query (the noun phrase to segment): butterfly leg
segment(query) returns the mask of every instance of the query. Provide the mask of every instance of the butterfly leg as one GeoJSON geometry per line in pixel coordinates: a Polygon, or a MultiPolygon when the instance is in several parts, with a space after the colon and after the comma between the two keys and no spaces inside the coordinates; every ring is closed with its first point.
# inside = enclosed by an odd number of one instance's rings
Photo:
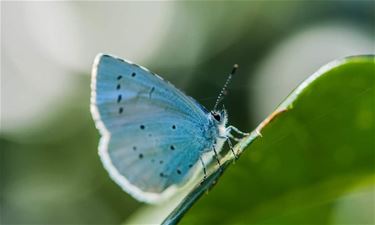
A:
{"type": "Polygon", "coordinates": [[[216,159],[220,169],[222,170],[221,164],[216,150],[214,146],[213,149],[215,156],[216,159]]]}
{"type": "Polygon", "coordinates": [[[204,176],[202,183],[207,177],[206,170],[205,162],[204,164],[204,162],[202,158],[203,157],[199,157],[203,168],[204,176]]]}
{"type": "Polygon", "coordinates": [[[248,136],[251,134],[247,133],[241,131],[237,128],[233,126],[229,126],[228,125],[227,130],[229,130],[229,132],[233,130],[233,131],[238,132],[236,133],[243,135],[244,136],[248,136]]]}
{"type": "Polygon", "coordinates": [[[230,140],[229,136],[226,140],[228,143],[229,147],[231,151],[234,156],[235,161],[238,157],[236,153],[234,151],[232,143],[230,140]]]}
{"type": "Polygon", "coordinates": [[[238,142],[242,139],[240,139],[235,137],[231,134],[229,132],[228,137],[229,138],[230,138],[238,142]]]}

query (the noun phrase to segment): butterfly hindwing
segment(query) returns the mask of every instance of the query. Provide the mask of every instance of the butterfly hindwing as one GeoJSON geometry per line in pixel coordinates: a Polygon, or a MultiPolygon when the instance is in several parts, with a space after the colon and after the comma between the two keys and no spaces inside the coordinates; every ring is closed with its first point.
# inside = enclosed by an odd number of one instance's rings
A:
{"type": "Polygon", "coordinates": [[[102,135],[99,152],[105,166],[114,180],[124,189],[137,198],[149,202],[154,202],[170,194],[176,186],[182,185],[187,181],[187,177],[192,174],[201,154],[208,146],[202,134],[202,127],[208,123],[205,109],[193,100],[168,83],[146,69],[126,61],[107,55],[98,55],[93,70],[91,108],[96,124],[102,135]]]}

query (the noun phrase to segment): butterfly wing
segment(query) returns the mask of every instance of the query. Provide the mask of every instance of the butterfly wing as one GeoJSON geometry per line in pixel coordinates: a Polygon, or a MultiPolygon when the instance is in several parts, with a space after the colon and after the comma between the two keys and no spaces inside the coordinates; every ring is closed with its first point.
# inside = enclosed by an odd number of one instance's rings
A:
{"type": "Polygon", "coordinates": [[[204,136],[202,127],[208,126],[207,110],[166,81],[144,68],[121,59],[106,55],[98,55],[94,64],[92,80],[91,111],[97,126],[102,135],[99,152],[104,165],[114,180],[126,191],[138,199],[147,202],[156,202],[172,194],[179,186],[184,184],[197,168],[196,165],[202,152],[210,146],[209,142],[204,136]]]}

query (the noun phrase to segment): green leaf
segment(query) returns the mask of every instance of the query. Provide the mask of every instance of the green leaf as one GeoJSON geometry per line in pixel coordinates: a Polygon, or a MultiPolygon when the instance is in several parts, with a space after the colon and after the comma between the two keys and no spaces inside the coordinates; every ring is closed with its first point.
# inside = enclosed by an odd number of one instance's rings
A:
{"type": "MultiPolygon", "coordinates": [[[[158,212],[159,219],[168,213],[172,208],[176,207],[164,221],[164,224],[176,224],[182,218],[181,224],[263,224],[267,223],[278,224],[300,224],[305,223],[330,224],[348,222],[353,217],[353,223],[373,223],[374,201],[361,202],[360,206],[365,208],[364,216],[350,217],[346,211],[359,213],[353,209],[343,211],[343,202],[350,207],[352,198],[345,198],[348,194],[364,190],[374,200],[374,170],[375,148],[374,144],[375,136],[374,126],[375,120],[374,103],[375,69],[374,56],[358,56],[335,61],[323,67],[305,81],[249,136],[236,145],[235,151],[243,155],[232,167],[230,151],[223,159],[223,170],[217,170],[202,184],[195,187],[184,200],[166,204],[151,207],[153,212],[158,212]],[[217,182],[219,183],[198,201],[201,196],[217,182]],[[262,132],[262,137],[258,139],[258,132],[262,132]],[[224,171],[225,176],[218,180],[224,171]],[[366,188],[370,185],[370,191],[366,188]]],[[[131,222],[141,222],[140,218],[148,215],[141,214],[131,222]]]]}

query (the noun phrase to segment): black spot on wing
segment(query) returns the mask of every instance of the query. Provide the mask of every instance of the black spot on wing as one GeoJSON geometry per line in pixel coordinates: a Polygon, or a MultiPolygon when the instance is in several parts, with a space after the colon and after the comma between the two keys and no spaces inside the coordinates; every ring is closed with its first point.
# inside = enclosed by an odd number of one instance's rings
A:
{"type": "Polygon", "coordinates": [[[152,95],[153,91],[154,93],[155,87],[152,87],[149,93],[149,97],[151,100],[152,95]]]}
{"type": "MultiPolygon", "coordinates": [[[[118,82],[116,88],[116,90],[120,90],[121,86],[121,84],[119,83],[122,78],[123,78],[122,75],[118,75],[120,76],[116,76],[118,77],[116,78],[118,82]]],[[[120,93],[117,98],[117,103],[120,103],[121,99],[122,99],[122,95],[120,93]]],[[[123,107],[119,107],[119,111],[118,109],[119,114],[122,114],[123,112],[123,107]]]]}

